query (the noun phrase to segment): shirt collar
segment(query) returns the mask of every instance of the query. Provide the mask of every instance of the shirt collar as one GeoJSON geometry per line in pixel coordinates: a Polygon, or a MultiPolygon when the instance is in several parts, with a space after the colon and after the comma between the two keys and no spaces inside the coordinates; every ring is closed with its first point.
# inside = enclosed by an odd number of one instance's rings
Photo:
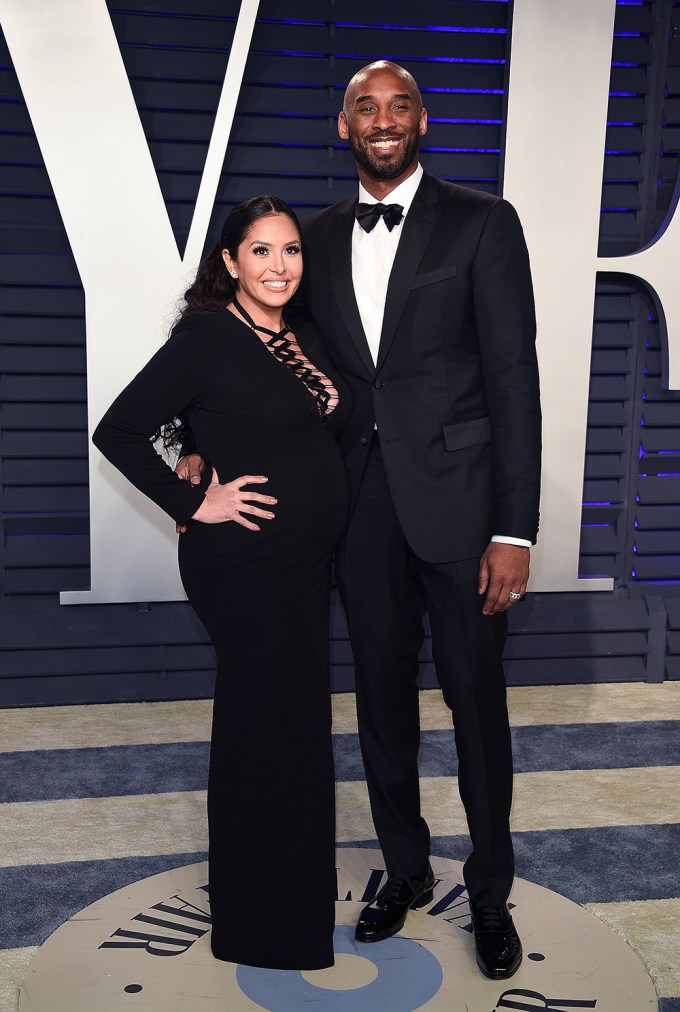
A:
{"type": "MultiPolygon", "coordinates": [[[[414,198],[423,174],[423,168],[419,163],[416,170],[406,179],[390,192],[384,200],[384,203],[396,203],[403,206],[403,213],[405,217],[408,212],[414,198]]],[[[380,202],[366,190],[359,181],[359,202],[374,204],[380,202]]]]}

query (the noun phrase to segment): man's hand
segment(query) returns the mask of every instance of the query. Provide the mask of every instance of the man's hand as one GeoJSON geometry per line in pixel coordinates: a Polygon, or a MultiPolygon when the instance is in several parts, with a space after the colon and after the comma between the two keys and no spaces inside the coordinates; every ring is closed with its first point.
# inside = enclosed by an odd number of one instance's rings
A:
{"type": "Polygon", "coordinates": [[[199,522],[213,524],[234,521],[253,531],[259,531],[260,527],[250,521],[240,514],[244,513],[267,519],[273,519],[275,514],[268,509],[262,509],[250,503],[255,502],[272,505],[278,501],[273,497],[242,489],[243,485],[268,482],[268,477],[262,476],[244,475],[226,484],[220,484],[217,473],[213,467],[211,481],[206,492],[203,502],[192,518],[199,522]]]}
{"type": "MultiPolygon", "coordinates": [[[[199,484],[204,466],[204,460],[200,454],[189,454],[181,458],[176,465],[175,472],[179,478],[189,481],[194,485],[199,484]]],[[[176,524],[176,533],[181,534],[186,532],[186,525],[176,524]]]]}
{"type": "Polygon", "coordinates": [[[204,459],[198,454],[194,453],[183,457],[178,462],[174,472],[182,479],[190,481],[194,485],[200,483],[202,473],[204,466],[204,459]]]}
{"type": "Polygon", "coordinates": [[[478,584],[478,595],[486,594],[483,610],[483,615],[490,615],[507,610],[519,599],[510,597],[510,592],[521,597],[525,592],[529,574],[529,548],[500,542],[490,542],[480,561],[478,584]]]}

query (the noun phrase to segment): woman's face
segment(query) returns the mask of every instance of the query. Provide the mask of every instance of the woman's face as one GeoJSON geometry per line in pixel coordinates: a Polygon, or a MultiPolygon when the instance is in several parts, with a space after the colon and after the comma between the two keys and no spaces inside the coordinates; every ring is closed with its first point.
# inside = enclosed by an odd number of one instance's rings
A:
{"type": "Polygon", "coordinates": [[[278,308],[287,303],[299,286],[303,269],[300,237],[294,222],[284,213],[273,213],[260,218],[253,224],[238,248],[236,258],[232,258],[227,250],[223,250],[222,255],[228,271],[236,273],[237,296],[247,309],[248,304],[266,311],[278,308]]]}

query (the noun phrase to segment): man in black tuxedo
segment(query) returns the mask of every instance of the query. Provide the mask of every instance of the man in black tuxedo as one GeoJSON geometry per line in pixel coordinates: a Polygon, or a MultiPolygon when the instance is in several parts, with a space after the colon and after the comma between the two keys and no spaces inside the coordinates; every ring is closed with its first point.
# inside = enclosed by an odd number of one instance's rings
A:
{"type": "Polygon", "coordinates": [[[351,388],[355,410],[341,442],[354,501],[350,523],[336,557],[337,580],[347,616],[354,657],[359,734],[373,817],[389,877],[386,885],[361,915],[355,936],[362,942],[378,941],[402,928],[408,909],[426,905],[432,897],[428,826],[420,814],[417,758],[419,745],[418,656],[423,639],[422,617],[428,610],[437,675],[455,724],[460,789],[474,848],[464,867],[481,971],[497,980],[512,976],[521,961],[521,946],[506,904],[514,875],[509,822],[512,788],[512,757],[501,656],[506,634],[506,610],[524,595],[529,573],[529,548],[537,536],[540,463],[540,413],[533,299],[528,256],[517,214],[505,200],[435,179],[418,166],[418,138],[426,133],[427,118],[415,80],[402,67],[380,60],[358,72],[349,83],[339,118],[339,136],[348,141],[358,164],[359,195],[310,216],[302,222],[305,265],[303,284],[307,303],[340,374],[351,388]]]}
{"type": "MultiPolygon", "coordinates": [[[[387,883],[360,915],[356,939],[369,943],[389,937],[402,928],[408,911],[431,902],[434,881],[429,862],[430,831],[420,812],[417,757],[419,746],[418,656],[423,640],[423,616],[428,611],[437,675],[455,724],[460,790],[474,848],[464,867],[480,969],[495,980],[513,975],[523,954],[506,902],[514,875],[509,819],[512,791],[512,759],[502,655],[506,632],[506,610],[523,597],[529,573],[529,548],[537,536],[540,474],[540,416],[533,299],[527,250],[515,210],[502,199],[435,179],[418,164],[418,139],[426,133],[427,119],[417,84],[407,70],[382,60],[359,71],[349,83],[339,118],[339,136],[348,141],[358,164],[359,194],[302,221],[305,267],[302,283],[307,305],[354,400],[353,413],[341,442],[352,494],[351,521],[336,555],[336,575],[349,626],[355,665],[358,727],[373,817],[388,872],[387,883]]],[[[185,458],[179,473],[199,482],[198,458],[185,458]]]]}

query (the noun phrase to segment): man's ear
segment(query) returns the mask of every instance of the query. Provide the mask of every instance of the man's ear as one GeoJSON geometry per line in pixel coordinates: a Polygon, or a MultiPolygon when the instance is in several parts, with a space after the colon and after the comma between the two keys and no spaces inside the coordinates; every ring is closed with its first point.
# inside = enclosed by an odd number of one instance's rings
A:
{"type": "Polygon", "coordinates": [[[338,116],[338,131],[339,135],[343,140],[347,140],[349,136],[349,130],[346,117],[344,111],[341,111],[338,116]]]}
{"type": "Polygon", "coordinates": [[[423,107],[420,114],[419,129],[419,136],[424,136],[427,131],[427,125],[428,123],[427,110],[423,107]]]}

